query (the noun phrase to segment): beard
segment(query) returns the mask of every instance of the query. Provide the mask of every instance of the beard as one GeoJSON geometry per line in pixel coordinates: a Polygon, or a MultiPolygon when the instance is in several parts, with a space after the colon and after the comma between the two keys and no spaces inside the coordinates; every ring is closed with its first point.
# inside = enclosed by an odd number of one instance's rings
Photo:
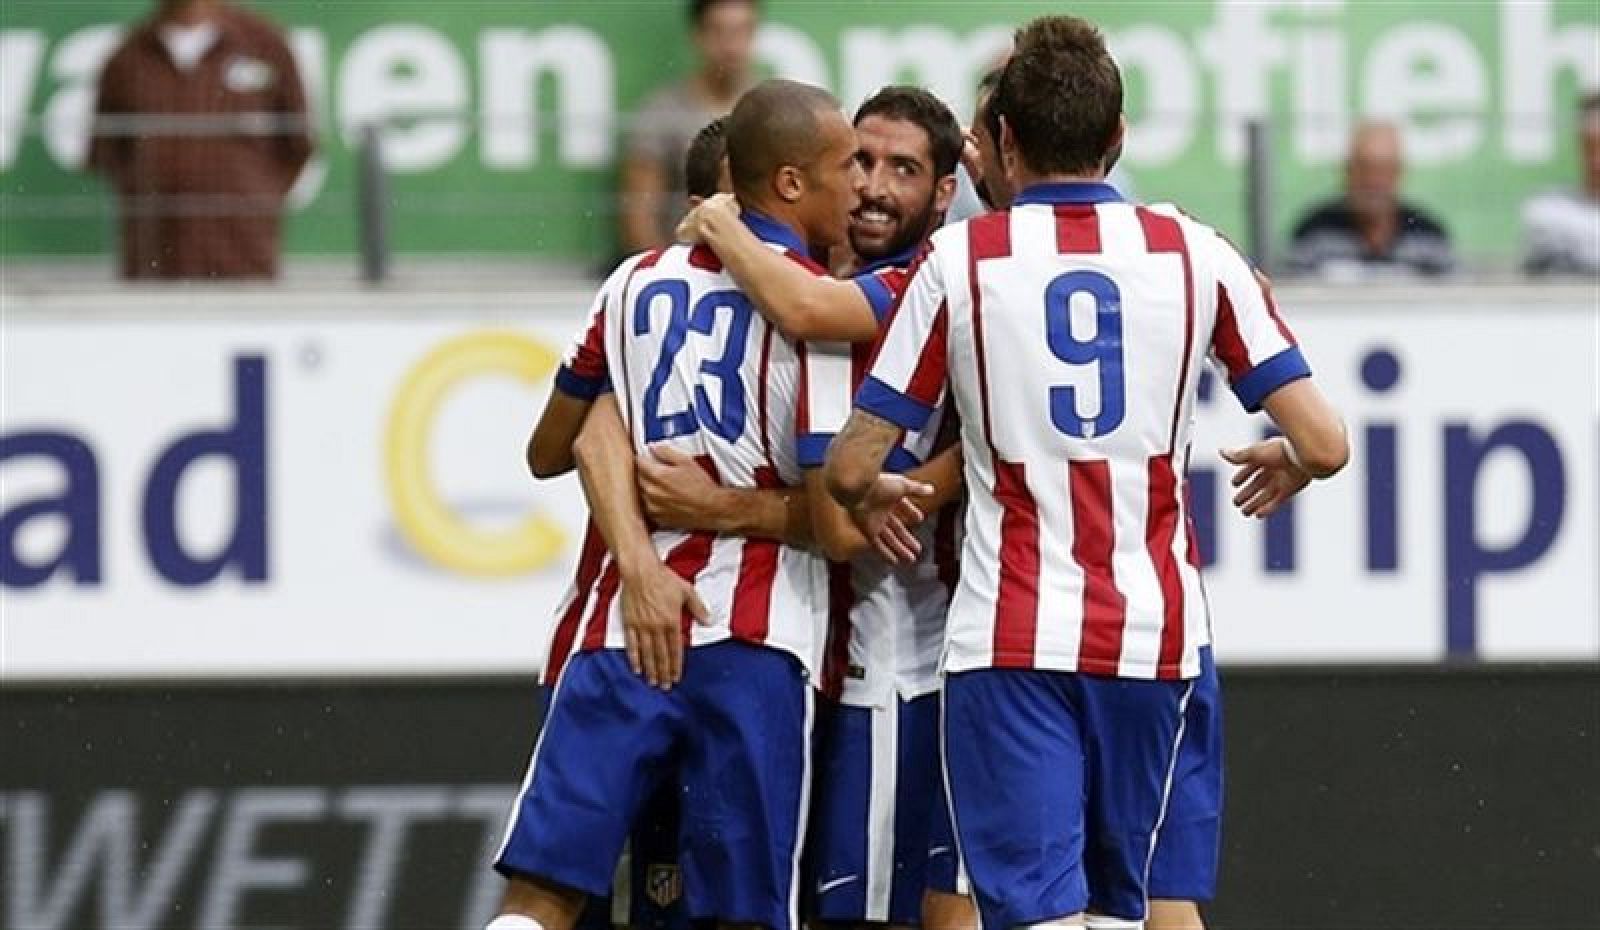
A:
{"type": "Polygon", "coordinates": [[[931,198],[922,207],[905,214],[900,214],[889,206],[880,204],[863,204],[853,215],[859,214],[862,210],[874,209],[887,214],[894,227],[886,237],[858,235],[855,224],[851,224],[850,245],[863,262],[870,263],[908,251],[918,244],[933,231],[934,204],[931,198]]]}

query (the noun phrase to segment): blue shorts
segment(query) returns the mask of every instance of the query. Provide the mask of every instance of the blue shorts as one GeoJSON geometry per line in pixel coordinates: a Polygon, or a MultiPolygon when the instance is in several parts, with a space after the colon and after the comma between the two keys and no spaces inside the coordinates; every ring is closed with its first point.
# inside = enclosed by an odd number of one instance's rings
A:
{"type": "Polygon", "coordinates": [[[944,694],[946,764],[960,850],[985,927],[1006,929],[1087,911],[1130,920],[1145,919],[1146,883],[1157,828],[1163,816],[1186,700],[1194,685],[1185,681],[1144,681],[1035,670],[985,669],[947,675],[944,694]]]}
{"type": "MultiPolygon", "coordinates": [[[[934,814],[942,801],[938,748],[938,695],[930,694],[908,701],[897,699],[885,707],[838,706],[819,724],[819,760],[815,787],[810,855],[813,903],[809,916],[822,920],[852,924],[866,922],[912,925],[921,924],[922,896],[928,885],[934,814]]],[[[944,854],[953,859],[953,844],[946,843],[944,854]]]]}
{"type": "Polygon", "coordinates": [[[1184,734],[1180,742],[1173,784],[1165,816],[1159,831],[1149,879],[1149,897],[1207,902],[1215,896],[1220,850],[1220,832],[1223,786],[1222,708],[1219,682],[1211,646],[1201,649],[1201,672],[1185,711],[1184,734]]]}
{"type": "MultiPolygon", "coordinates": [[[[682,898],[677,859],[679,809],[676,784],[674,780],[662,785],[647,803],[633,827],[628,843],[631,851],[628,889],[633,893],[617,901],[618,888],[608,897],[589,896],[576,924],[576,930],[614,930],[614,909],[617,904],[629,915],[628,926],[645,930],[688,930],[689,922],[682,898]]],[[[542,730],[547,716],[553,689],[542,685],[537,716],[538,729],[542,730]]]]}
{"type": "Polygon", "coordinates": [[[596,896],[607,895],[623,845],[649,797],[676,772],[683,799],[680,849],[683,896],[690,916],[793,930],[802,813],[809,779],[809,737],[812,695],[800,664],[785,652],[733,641],[695,648],[686,653],[683,680],[668,693],[653,688],[631,671],[621,650],[599,650],[574,656],[560,679],[507,835],[494,867],[504,874],[534,876],[596,896]]]}

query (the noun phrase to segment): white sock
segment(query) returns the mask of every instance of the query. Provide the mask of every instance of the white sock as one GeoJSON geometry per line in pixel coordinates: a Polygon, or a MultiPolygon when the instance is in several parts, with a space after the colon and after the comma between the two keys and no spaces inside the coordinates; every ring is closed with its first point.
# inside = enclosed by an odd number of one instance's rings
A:
{"type": "Polygon", "coordinates": [[[1086,922],[1085,926],[1091,930],[1144,930],[1144,921],[1101,915],[1090,914],[1085,917],[1086,922]]]}
{"type": "Polygon", "coordinates": [[[486,926],[484,930],[545,930],[542,924],[534,918],[528,916],[515,914],[504,914],[495,918],[486,926]]]}
{"type": "Polygon", "coordinates": [[[1079,918],[1061,918],[1025,925],[1019,930],[1083,930],[1084,925],[1079,918]]]}

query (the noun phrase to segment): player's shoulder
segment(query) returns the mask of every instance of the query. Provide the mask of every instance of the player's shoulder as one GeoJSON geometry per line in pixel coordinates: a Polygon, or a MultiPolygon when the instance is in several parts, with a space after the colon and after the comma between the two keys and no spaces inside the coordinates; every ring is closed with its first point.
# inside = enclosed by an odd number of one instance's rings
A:
{"type": "Polygon", "coordinates": [[[1185,244],[1192,255],[1203,261],[1219,256],[1236,256],[1243,261],[1243,253],[1218,229],[1191,214],[1175,203],[1168,201],[1139,205],[1138,209],[1173,222],[1181,233],[1185,244]]]}

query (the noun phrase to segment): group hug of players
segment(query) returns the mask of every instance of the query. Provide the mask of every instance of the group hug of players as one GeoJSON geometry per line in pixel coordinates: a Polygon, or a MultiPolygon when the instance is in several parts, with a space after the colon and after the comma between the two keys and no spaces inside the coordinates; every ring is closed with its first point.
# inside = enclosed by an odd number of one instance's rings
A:
{"type": "Polygon", "coordinates": [[[1219,695],[1184,481],[1200,367],[1216,364],[1247,411],[1265,410],[1283,435],[1228,452],[1242,513],[1261,517],[1347,460],[1345,434],[1260,278],[1221,236],[1173,208],[1127,203],[1105,180],[1124,135],[1121,77],[1094,26],[1073,17],[1042,17],[1018,31],[1012,57],[983,85],[970,133],[927,91],[890,86],[862,104],[851,126],[826,91],[784,80],[761,83],[692,146],[686,173],[694,206],[679,231],[684,244],[627,258],[601,287],[529,444],[529,464],[540,478],[578,468],[593,516],[571,591],[558,608],[547,670],[548,711],[495,866],[509,881],[493,930],[573,930],[611,885],[631,836],[633,922],[768,927],[877,924],[930,927],[1195,927],[1216,883],[1222,775],[1219,695]],[[963,157],[991,213],[945,226],[963,157]]]}

